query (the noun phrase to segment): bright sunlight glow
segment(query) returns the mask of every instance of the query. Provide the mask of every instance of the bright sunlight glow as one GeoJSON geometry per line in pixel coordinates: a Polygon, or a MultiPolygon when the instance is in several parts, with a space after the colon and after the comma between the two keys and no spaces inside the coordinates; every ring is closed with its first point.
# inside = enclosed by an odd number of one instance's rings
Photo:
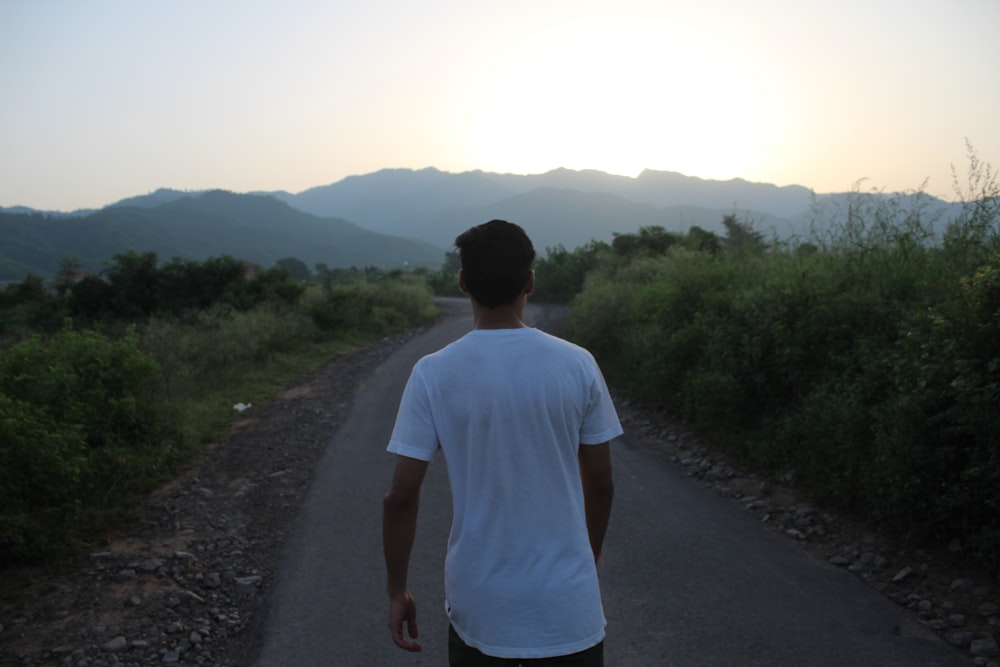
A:
{"type": "Polygon", "coordinates": [[[766,119],[766,100],[760,98],[746,72],[712,52],[696,34],[666,35],[652,27],[638,33],[621,22],[580,21],[567,22],[527,36],[512,54],[482,64],[478,74],[493,83],[480,90],[469,113],[473,160],[515,173],[534,173],[558,167],[599,169],[633,177],[646,168],[662,168],[709,178],[733,178],[759,157],[767,132],[759,131],[766,119]],[[656,68],[654,63],[672,63],[671,67],[656,68]]]}

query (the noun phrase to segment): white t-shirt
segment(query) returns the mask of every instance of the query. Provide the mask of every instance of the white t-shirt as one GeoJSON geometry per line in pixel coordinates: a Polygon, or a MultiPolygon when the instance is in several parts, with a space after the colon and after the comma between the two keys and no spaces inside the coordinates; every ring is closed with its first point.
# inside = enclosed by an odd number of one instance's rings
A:
{"type": "Polygon", "coordinates": [[[591,647],[603,639],[605,624],[595,563],[589,543],[578,459],[578,447],[606,442],[623,433],[603,377],[592,355],[582,348],[533,328],[472,331],[447,347],[420,360],[413,369],[402,398],[388,451],[430,462],[440,444],[448,468],[454,507],[445,571],[448,618],[463,641],[488,655],[509,658],[537,658],[571,654],[591,647]]]}

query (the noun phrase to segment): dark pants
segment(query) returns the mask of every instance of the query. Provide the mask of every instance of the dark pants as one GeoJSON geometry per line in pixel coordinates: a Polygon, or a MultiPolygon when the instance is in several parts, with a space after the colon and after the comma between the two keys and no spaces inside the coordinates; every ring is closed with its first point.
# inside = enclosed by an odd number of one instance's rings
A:
{"type": "Polygon", "coordinates": [[[569,655],[534,659],[518,659],[500,658],[488,656],[476,649],[465,644],[455,631],[453,627],[449,626],[449,667],[514,667],[521,665],[528,667],[603,667],[603,641],[592,647],[583,651],[569,655]]]}

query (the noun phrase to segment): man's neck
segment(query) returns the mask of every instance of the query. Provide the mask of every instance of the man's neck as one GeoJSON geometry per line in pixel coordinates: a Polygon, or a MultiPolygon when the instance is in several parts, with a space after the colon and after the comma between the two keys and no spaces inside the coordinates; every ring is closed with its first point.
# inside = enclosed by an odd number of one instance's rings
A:
{"type": "Polygon", "coordinates": [[[524,311],[526,303],[526,297],[522,296],[512,304],[488,308],[480,305],[474,299],[470,299],[472,304],[474,321],[474,328],[478,330],[501,329],[516,329],[528,327],[524,320],[524,311]]]}

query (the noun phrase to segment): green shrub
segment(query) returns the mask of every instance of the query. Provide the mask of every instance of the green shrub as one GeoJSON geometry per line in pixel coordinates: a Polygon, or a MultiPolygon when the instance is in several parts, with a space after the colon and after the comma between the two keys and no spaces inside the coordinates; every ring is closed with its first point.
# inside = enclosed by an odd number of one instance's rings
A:
{"type": "MultiPolygon", "coordinates": [[[[179,290],[168,298],[142,286],[135,278],[155,270],[155,257],[131,254],[117,259],[114,285],[96,277],[79,283],[65,296],[90,318],[99,319],[104,333],[67,326],[50,337],[32,336],[10,344],[0,355],[0,565],[7,561],[53,559],[79,545],[91,534],[113,530],[117,521],[204,445],[221,435],[234,418],[233,403],[265,401],[289,381],[316,368],[334,355],[396,330],[423,323],[436,314],[424,277],[367,271],[377,282],[364,279],[326,289],[290,281],[285,271],[269,271],[248,282],[242,278],[243,264],[226,258],[203,265],[175,260],[157,274],[158,285],[171,284],[179,290]],[[131,290],[143,298],[133,306],[140,321],[136,328],[116,319],[116,296],[131,290]],[[197,286],[206,280],[205,294],[197,286]]],[[[27,286],[41,295],[40,285],[35,281],[27,286]]]]}
{"type": "Polygon", "coordinates": [[[81,508],[77,492],[88,472],[89,463],[82,430],[78,425],[56,423],[43,408],[14,398],[6,393],[0,393],[0,509],[0,562],[13,558],[29,558],[60,548],[55,538],[65,526],[73,526],[81,508]]]}
{"type": "Polygon", "coordinates": [[[232,416],[234,403],[260,401],[309,365],[318,365],[330,356],[389,333],[424,322],[435,314],[430,294],[422,281],[403,278],[382,283],[335,284],[305,287],[298,305],[292,306],[271,299],[243,312],[221,304],[184,320],[152,318],[142,329],[141,348],[157,361],[159,369],[156,385],[159,402],[184,416],[180,425],[186,442],[196,446],[216,438],[232,416]]]}
{"type": "MultiPolygon", "coordinates": [[[[717,440],[766,470],[790,474],[818,499],[905,531],[916,540],[960,540],[981,558],[1000,547],[1000,206],[994,181],[977,182],[977,196],[950,225],[943,239],[934,236],[935,221],[925,212],[926,198],[919,196],[856,195],[844,216],[830,221],[825,236],[779,247],[740,225],[728,225],[725,244],[694,232],[660,249],[609,256],[587,275],[564,332],[593,351],[610,377],[635,400],[671,410],[715,435],[717,440]]],[[[995,559],[980,562],[996,568],[995,559]]]]}
{"type": "Polygon", "coordinates": [[[299,281],[293,278],[286,269],[279,267],[273,267],[259,273],[248,280],[238,283],[227,290],[224,301],[239,310],[248,310],[264,302],[272,301],[291,306],[296,306],[306,287],[299,281]]]}
{"type": "Polygon", "coordinates": [[[253,368],[269,362],[275,355],[293,350],[318,338],[320,333],[309,317],[300,309],[270,301],[245,311],[239,311],[225,305],[219,305],[200,312],[190,320],[153,318],[142,329],[142,347],[159,365],[158,388],[162,399],[169,401],[182,398],[202,385],[204,389],[212,389],[230,384],[253,368]]]}
{"type": "Polygon", "coordinates": [[[97,332],[65,329],[48,339],[34,337],[22,342],[5,352],[0,359],[0,390],[25,402],[43,408],[55,419],[61,422],[80,425],[86,434],[86,444],[93,449],[104,447],[131,446],[144,435],[143,426],[148,407],[141,405],[140,393],[156,372],[155,362],[136,348],[138,338],[134,333],[119,341],[112,341],[97,332]]]}
{"type": "Polygon", "coordinates": [[[325,291],[325,299],[310,298],[306,307],[315,325],[322,331],[360,334],[365,335],[382,335],[427,321],[435,314],[431,292],[426,283],[419,281],[390,280],[376,283],[363,282],[346,285],[329,285],[325,291]]]}
{"type": "Polygon", "coordinates": [[[50,333],[58,330],[66,316],[67,312],[62,301],[46,291],[42,278],[30,274],[19,283],[11,283],[0,290],[0,336],[9,340],[18,340],[35,332],[43,332],[50,333]]]}
{"type": "Polygon", "coordinates": [[[593,241],[570,252],[560,245],[546,249],[546,256],[538,258],[535,264],[536,282],[532,300],[542,303],[568,303],[582,291],[584,282],[587,276],[610,252],[609,246],[604,242],[593,241]]]}
{"type": "Polygon", "coordinates": [[[139,350],[135,333],[115,342],[95,332],[64,329],[48,340],[34,336],[15,345],[0,355],[0,486],[0,560],[33,558],[73,541],[95,513],[121,510],[161,479],[175,454],[175,443],[168,422],[151,397],[150,382],[157,371],[154,361],[139,350]]]}

